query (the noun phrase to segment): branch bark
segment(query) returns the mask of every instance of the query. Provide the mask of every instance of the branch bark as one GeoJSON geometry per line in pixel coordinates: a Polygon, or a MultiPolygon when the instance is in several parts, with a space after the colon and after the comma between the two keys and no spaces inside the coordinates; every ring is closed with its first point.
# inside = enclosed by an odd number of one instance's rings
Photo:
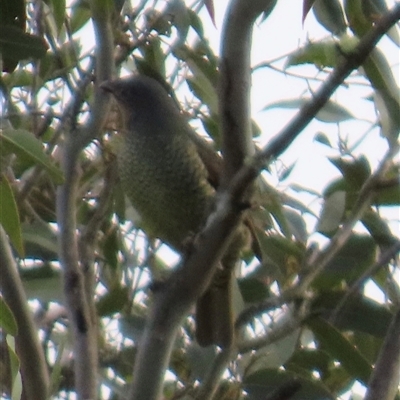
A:
{"type": "Polygon", "coordinates": [[[49,375],[43,351],[38,337],[38,333],[33,321],[32,315],[29,309],[28,303],[22,283],[18,274],[17,268],[6,233],[0,224],[0,288],[5,301],[12,311],[17,324],[18,330],[16,337],[16,346],[18,355],[20,359],[23,382],[24,395],[27,400],[42,400],[48,398],[49,382],[49,375]]]}
{"type": "Polygon", "coordinates": [[[399,384],[400,356],[400,309],[398,309],[394,315],[383,344],[370,380],[365,400],[372,400],[376,399],[385,400],[391,400],[395,399],[399,384]]]}
{"type": "Polygon", "coordinates": [[[94,0],[91,3],[93,25],[96,35],[96,74],[97,78],[94,91],[94,101],[91,108],[90,120],[82,130],[72,129],[67,133],[62,156],[62,165],[65,175],[65,182],[57,191],[57,219],[60,232],[59,238],[60,250],[60,261],[64,271],[64,290],[74,343],[74,361],[76,390],[79,399],[92,399],[97,398],[97,371],[98,365],[97,342],[97,324],[94,303],[94,291],[93,266],[87,262],[93,258],[85,254],[83,259],[79,253],[77,237],[76,210],[77,191],[79,182],[79,153],[100,133],[106,117],[108,108],[108,99],[99,88],[101,82],[110,78],[113,67],[113,44],[110,17],[110,10],[98,1],[94,0]]]}

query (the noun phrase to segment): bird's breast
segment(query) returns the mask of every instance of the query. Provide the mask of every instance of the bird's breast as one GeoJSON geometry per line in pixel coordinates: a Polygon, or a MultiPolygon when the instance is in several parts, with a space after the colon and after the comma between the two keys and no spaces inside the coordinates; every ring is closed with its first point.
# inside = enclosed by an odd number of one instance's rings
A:
{"type": "Polygon", "coordinates": [[[200,229],[213,197],[214,192],[207,179],[207,173],[197,153],[195,145],[188,139],[177,135],[170,137],[158,139],[154,136],[141,136],[130,133],[119,145],[118,156],[118,166],[121,182],[124,190],[134,207],[140,215],[145,229],[150,236],[157,237],[177,250],[182,249],[183,243],[187,236],[195,233],[200,229]]]}

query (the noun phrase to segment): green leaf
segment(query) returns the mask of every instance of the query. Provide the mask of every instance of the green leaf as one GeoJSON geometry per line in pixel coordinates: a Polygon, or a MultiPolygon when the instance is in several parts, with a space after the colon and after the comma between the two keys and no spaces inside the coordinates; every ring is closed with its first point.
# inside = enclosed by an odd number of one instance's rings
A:
{"type": "Polygon", "coordinates": [[[359,190],[371,174],[371,170],[369,162],[367,158],[363,155],[358,158],[349,160],[342,158],[328,158],[331,163],[341,172],[346,181],[353,190],[359,190]]]}
{"type": "Polygon", "coordinates": [[[187,354],[188,362],[194,378],[198,379],[202,381],[210,370],[210,366],[215,360],[216,354],[216,350],[215,346],[200,347],[195,340],[193,341],[187,350],[187,354]]]}
{"type": "Polygon", "coordinates": [[[21,229],[19,213],[12,189],[10,184],[6,176],[2,174],[0,177],[0,223],[9,237],[12,244],[15,248],[21,257],[24,257],[24,247],[22,241],[21,229]]]}
{"type": "Polygon", "coordinates": [[[315,288],[328,290],[338,285],[343,281],[350,285],[370,266],[374,263],[376,255],[376,242],[368,235],[353,234],[342,247],[331,261],[327,265],[322,273],[314,280],[313,285],[315,288]]]}
{"type": "MultiPolygon", "coordinates": [[[[246,374],[250,375],[258,371],[273,368],[278,368],[287,362],[294,352],[299,339],[300,329],[296,329],[285,337],[271,344],[262,347],[252,354],[252,356],[250,365],[246,366],[246,374]]],[[[284,323],[282,318],[277,324],[284,323]]],[[[291,318],[289,315],[285,318],[291,318]]]]}
{"type": "Polygon", "coordinates": [[[379,49],[375,48],[372,52],[369,57],[363,65],[363,70],[366,76],[375,90],[374,100],[380,115],[380,120],[384,136],[390,140],[396,141],[400,128],[400,107],[399,88],[393,75],[392,70],[387,60],[379,49]]]}
{"type": "Polygon", "coordinates": [[[322,233],[329,235],[335,232],[341,223],[344,215],[345,210],[346,198],[346,193],[343,191],[336,191],[325,198],[323,206],[317,225],[316,230],[322,233]]]}
{"type": "Polygon", "coordinates": [[[392,233],[388,224],[378,212],[372,209],[369,209],[364,213],[361,221],[379,246],[390,246],[394,244],[398,240],[392,233]]]}
{"type": "Polygon", "coordinates": [[[277,0],[269,0],[266,4],[262,14],[262,22],[264,22],[270,15],[275,7],[277,3],[277,0]]]}
{"type": "Polygon", "coordinates": [[[25,223],[22,226],[22,235],[25,245],[26,258],[39,259],[46,262],[58,260],[58,243],[56,234],[48,227],[38,223],[33,223],[29,224],[25,223]]]}
{"type": "Polygon", "coordinates": [[[19,359],[15,351],[15,338],[10,335],[7,335],[6,338],[7,345],[10,362],[11,372],[11,377],[12,383],[11,394],[12,392],[11,400],[17,400],[21,399],[22,393],[22,380],[21,375],[19,370],[20,366],[19,359]]]}
{"type": "Polygon", "coordinates": [[[287,207],[283,207],[283,211],[290,230],[292,234],[298,242],[306,243],[309,235],[308,234],[305,221],[301,215],[297,212],[287,207]]]}
{"type": "Polygon", "coordinates": [[[59,33],[64,23],[66,10],[66,0],[51,0],[51,6],[54,17],[58,31],[59,33]]]}
{"type": "Polygon", "coordinates": [[[128,315],[130,316],[123,317],[118,320],[119,325],[119,329],[122,335],[127,338],[131,339],[135,341],[140,340],[142,334],[145,328],[146,318],[142,315],[128,315]]]}
{"type": "Polygon", "coordinates": [[[201,19],[200,18],[198,14],[194,11],[190,9],[188,9],[187,11],[190,19],[190,24],[191,26],[198,35],[200,39],[204,40],[204,30],[201,19]]]}
{"type": "MultiPolygon", "coordinates": [[[[351,119],[355,118],[348,110],[337,103],[331,100],[329,100],[323,107],[315,116],[316,119],[326,123],[337,123],[345,121],[351,119]]],[[[299,99],[293,99],[278,101],[270,104],[262,109],[265,111],[274,108],[295,109],[299,109],[311,100],[306,98],[299,99]]]]}
{"type": "Polygon", "coordinates": [[[314,141],[318,142],[328,147],[332,148],[332,146],[329,139],[327,135],[321,132],[318,132],[314,137],[314,141]]]}
{"type": "Polygon", "coordinates": [[[43,38],[26,33],[20,28],[10,25],[0,25],[0,53],[5,57],[12,60],[18,61],[31,58],[40,59],[46,54],[47,49],[47,45],[43,38]]]}
{"type": "MultiPolygon", "coordinates": [[[[365,16],[370,22],[374,23],[378,20],[389,11],[385,0],[364,0],[362,3],[362,9],[365,16]]],[[[388,36],[392,41],[395,44],[399,47],[400,45],[400,38],[398,30],[395,24],[387,33],[388,36]]]]}
{"type": "Polygon", "coordinates": [[[118,312],[121,312],[124,306],[128,303],[129,297],[129,292],[128,287],[124,286],[119,286],[109,290],[106,294],[99,299],[96,305],[98,314],[103,317],[106,316],[110,316],[118,312]]]}
{"type": "Polygon", "coordinates": [[[301,48],[292,53],[288,58],[286,63],[286,67],[298,65],[308,64],[312,64],[316,66],[316,68],[321,69],[325,67],[334,67],[337,65],[338,57],[338,46],[336,42],[331,39],[325,40],[314,43],[310,42],[301,48]]]}
{"type": "Polygon", "coordinates": [[[62,276],[61,270],[53,268],[48,264],[41,267],[34,267],[21,269],[20,272],[21,277],[26,294],[29,299],[37,299],[42,302],[55,302],[62,303],[64,298],[62,287],[62,276]]]}
{"type": "Polygon", "coordinates": [[[292,400],[333,400],[336,398],[323,384],[312,379],[307,379],[300,375],[287,370],[267,369],[263,369],[244,378],[243,383],[243,388],[248,395],[250,399],[257,400],[265,399],[279,391],[285,388],[284,396],[292,400]]]}
{"type": "Polygon", "coordinates": [[[71,32],[73,35],[75,33],[83,27],[89,20],[91,16],[91,11],[88,3],[87,3],[83,1],[80,1],[75,3],[71,10],[70,24],[71,32]]]}
{"type": "MultiPolygon", "coordinates": [[[[25,31],[26,23],[25,0],[0,0],[0,26],[12,26],[18,29],[23,32],[25,31]]],[[[19,60],[15,58],[12,53],[9,57],[2,51],[0,46],[0,52],[2,59],[2,67],[4,72],[13,73],[17,65],[19,60]]]]}
{"type": "MultiPolygon", "coordinates": [[[[392,319],[392,314],[385,304],[381,304],[360,294],[356,294],[347,298],[347,301],[342,306],[334,321],[335,327],[343,331],[357,331],[383,339],[386,334],[392,319]]],[[[320,293],[313,301],[311,308],[313,312],[317,313],[326,320],[329,320],[347,292],[343,290],[328,290],[320,293]]]]}
{"type": "Polygon", "coordinates": [[[156,37],[147,41],[141,48],[144,58],[145,63],[150,66],[152,70],[157,72],[160,76],[165,77],[165,56],[161,47],[161,43],[160,38],[156,37]]]}
{"type": "Polygon", "coordinates": [[[285,237],[278,235],[271,235],[261,238],[260,244],[263,250],[263,254],[273,261],[286,273],[291,272],[290,270],[293,266],[294,263],[299,265],[304,256],[305,251],[303,246],[285,237]]]}
{"type": "Polygon", "coordinates": [[[362,6],[363,0],[344,0],[344,6],[346,17],[349,23],[350,28],[357,36],[362,37],[372,26],[372,22],[368,21],[363,12],[362,6]]]}
{"type": "Polygon", "coordinates": [[[187,37],[190,25],[191,19],[189,14],[188,14],[186,6],[183,0],[171,0],[167,3],[167,7],[165,13],[171,16],[171,21],[173,25],[177,30],[180,43],[184,43],[187,37]]]}
{"type": "Polygon", "coordinates": [[[313,318],[307,321],[307,324],[313,332],[318,342],[322,343],[324,349],[333,357],[340,362],[347,371],[357,380],[361,381],[364,385],[368,385],[369,378],[372,371],[372,366],[362,354],[334,327],[320,318],[313,318]]]}
{"type": "Polygon", "coordinates": [[[238,279],[238,283],[243,299],[246,303],[250,303],[259,302],[267,298],[270,294],[270,292],[267,284],[263,282],[256,278],[247,277],[242,279],[238,279]]]}
{"type": "Polygon", "coordinates": [[[311,379],[313,372],[318,371],[322,376],[322,377],[326,375],[328,371],[330,358],[328,354],[324,351],[319,349],[299,348],[292,356],[285,366],[288,370],[295,371],[300,369],[303,373],[307,373],[311,379]]]}
{"type": "Polygon", "coordinates": [[[9,334],[13,336],[17,335],[18,331],[18,327],[15,319],[13,314],[11,310],[5,302],[2,296],[0,296],[0,326],[4,332],[9,334]]]}
{"type": "Polygon", "coordinates": [[[374,199],[374,204],[378,206],[399,206],[400,204],[400,182],[396,182],[398,183],[391,185],[393,186],[379,188],[374,199]]]}
{"type": "Polygon", "coordinates": [[[345,33],[347,28],[341,3],[337,0],[319,0],[314,2],[313,7],[313,12],[318,22],[326,29],[333,34],[338,36],[345,33]]]}
{"type": "Polygon", "coordinates": [[[62,184],[64,181],[63,173],[53,162],[49,156],[45,153],[41,142],[35,138],[33,134],[24,130],[16,130],[8,129],[0,132],[0,142],[3,147],[11,153],[15,153],[19,157],[32,163],[32,164],[39,165],[46,170],[56,184],[62,184]]]}

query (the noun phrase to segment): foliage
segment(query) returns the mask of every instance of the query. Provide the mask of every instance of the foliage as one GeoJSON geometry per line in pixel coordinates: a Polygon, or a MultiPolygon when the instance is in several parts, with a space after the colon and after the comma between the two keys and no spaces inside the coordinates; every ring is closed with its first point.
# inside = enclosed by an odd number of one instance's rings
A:
{"type": "MultiPolygon", "coordinates": [[[[131,380],[134,361],[153,293],[175,266],[177,258],[166,246],[145,236],[135,215],[122,193],[115,171],[113,139],[118,120],[112,110],[102,130],[90,137],[91,118],[101,118],[93,110],[98,95],[94,82],[98,78],[92,46],[105,46],[100,30],[95,24],[95,44],[84,41],[93,20],[112,20],[113,54],[118,74],[135,71],[166,80],[174,89],[185,114],[213,144],[216,151],[221,151],[217,86],[220,75],[218,55],[209,43],[205,22],[210,18],[200,1],[189,7],[183,1],[159,2],[75,1],[70,5],[58,0],[31,2],[0,0],[0,46],[3,73],[0,82],[3,97],[0,133],[0,224],[8,236],[23,288],[35,317],[46,362],[51,374],[51,398],[64,398],[76,389],[73,377],[76,348],[69,330],[74,305],[65,299],[70,276],[62,273],[64,260],[75,250],[66,247],[59,234],[68,220],[73,224],[80,269],[84,275],[86,295],[94,300],[96,351],[98,358],[98,392],[101,399],[125,398],[131,380]],[[76,153],[76,190],[71,191],[74,209],[61,221],[62,187],[70,179],[63,155],[71,142],[83,143],[84,150],[76,153]]],[[[400,202],[399,164],[395,161],[400,123],[398,88],[387,53],[377,47],[368,60],[345,81],[348,92],[356,92],[361,87],[367,88],[367,101],[375,111],[366,128],[356,109],[349,109],[332,97],[315,117],[319,124],[314,139],[335,172],[321,187],[313,187],[313,181],[295,180],[300,167],[280,156],[259,179],[253,208],[249,210],[258,242],[258,258],[250,251],[244,256],[233,293],[238,319],[238,347],[233,360],[222,369],[216,399],[251,398],[334,399],[353,389],[356,381],[367,389],[378,355],[400,303],[398,268],[395,262],[400,242],[388,218],[400,202]],[[373,285],[384,300],[372,300],[367,289],[373,285]],[[385,149],[378,163],[374,162],[375,145],[385,149]],[[327,125],[336,126],[337,136],[327,125]],[[344,135],[353,128],[358,132],[344,135]]],[[[304,20],[312,19],[311,8],[319,25],[327,30],[329,36],[304,43],[285,57],[260,63],[254,70],[274,69],[276,74],[287,74],[308,92],[303,97],[283,99],[280,92],[264,108],[263,119],[277,110],[295,110],[312,101],[314,94],[307,81],[310,70],[319,85],[389,9],[385,1],[304,1],[304,20]]],[[[179,331],[172,351],[164,393],[166,399],[195,398],[212,380],[221,358],[216,348],[200,348],[195,342],[193,316],[187,316],[179,331]]],[[[3,292],[4,281],[0,280],[0,391],[5,399],[18,393],[15,355],[7,337],[20,335],[21,328],[11,315],[16,312],[3,292]]],[[[268,143],[259,120],[253,117],[252,136],[268,143]]],[[[393,49],[400,45],[397,26],[386,32],[393,49]]],[[[276,10],[266,10],[259,29],[263,29],[276,10]]],[[[0,256],[0,275],[6,274],[4,257],[0,256]]],[[[213,2],[207,1],[207,8],[214,18],[213,2]]],[[[24,368],[35,369],[35,361],[24,368]]]]}

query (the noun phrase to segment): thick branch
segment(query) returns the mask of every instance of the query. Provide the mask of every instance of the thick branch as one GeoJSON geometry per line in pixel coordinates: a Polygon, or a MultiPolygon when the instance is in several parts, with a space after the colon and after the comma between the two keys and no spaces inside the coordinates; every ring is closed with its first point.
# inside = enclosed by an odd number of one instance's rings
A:
{"type": "Polygon", "coordinates": [[[386,14],[379,20],[376,24],[360,41],[356,48],[339,62],[338,66],[332,72],[318,91],[314,94],[312,99],[303,106],[298,113],[280,133],[270,141],[270,142],[249,164],[244,166],[236,175],[230,187],[233,198],[241,198],[247,187],[258,175],[265,166],[284,152],[311,121],[322,108],[336,90],[352,71],[362,65],[382,37],[400,18],[400,2],[386,14]]]}
{"type": "Polygon", "coordinates": [[[99,1],[92,1],[92,18],[97,40],[96,51],[96,70],[97,78],[95,88],[94,99],[88,124],[80,131],[72,129],[67,136],[63,151],[63,169],[65,173],[65,184],[59,188],[57,195],[57,218],[60,231],[60,260],[64,270],[64,289],[74,341],[74,361],[76,390],[80,399],[93,399],[97,397],[97,333],[93,294],[93,274],[92,265],[82,265],[79,254],[76,233],[76,212],[77,190],[79,182],[79,175],[78,156],[85,146],[99,134],[107,113],[108,105],[108,99],[98,88],[101,82],[110,78],[113,66],[112,49],[112,33],[109,14],[107,8],[101,7],[99,1]]]}
{"type": "Polygon", "coordinates": [[[256,19],[263,11],[269,7],[273,0],[254,0],[250,2],[241,0],[232,0],[228,8],[222,33],[223,37],[221,48],[220,63],[219,102],[219,109],[221,132],[223,139],[222,152],[224,160],[224,170],[222,180],[222,188],[226,187],[236,172],[243,166],[245,159],[254,154],[254,147],[252,142],[250,104],[251,68],[250,59],[253,25],[256,19]]]}
{"type": "Polygon", "coordinates": [[[46,399],[48,395],[49,383],[49,377],[44,355],[38,337],[38,333],[33,321],[32,315],[29,309],[27,300],[24,289],[17,270],[17,266],[13,257],[8,239],[1,225],[0,226],[0,288],[5,301],[12,311],[17,323],[18,331],[16,338],[16,344],[17,350],[21,363],[21,369],[24,387],[24,393],[27,400],[39,400],[46,399]]]}
{"type": "Polygon", "coordinates": [[[376,399],[385,400],[390,400],[394,399],[398,390],[399,382],[400,358],[400,309],[398,309],[394,316],[390,325],[373,372],[368,385],[368,390],[364,400],[372,400],[376,399]]]}

